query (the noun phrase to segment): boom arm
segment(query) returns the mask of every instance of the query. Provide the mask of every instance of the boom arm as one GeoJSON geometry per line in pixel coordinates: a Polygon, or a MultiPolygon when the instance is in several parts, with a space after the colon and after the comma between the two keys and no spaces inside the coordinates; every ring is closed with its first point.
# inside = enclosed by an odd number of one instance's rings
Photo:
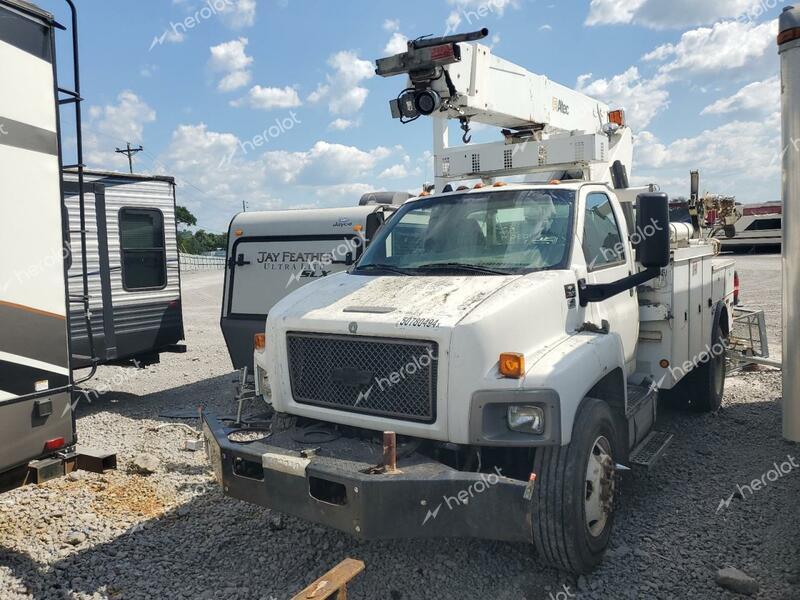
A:
{"type": "MultiPolygon", "coordinates": [[[[532,73],[520,66],[493,55],[490,48],[481,44],[462,43],[448,38],[439,38],[436,45],[426,44],[419,49],[412,40],[406,53],[378,60],[376,73],[385,77],[406,73],[410,79],[407,87],[391,105],[393,116],[407,122],[429,115],[434,118],[434,143],[436,186],[438,192],[448,181],[471,178],[492,179],[497,176],[536,173],[553,175],[561,179],[583,179],[612,183],[611,166],[618,160],[630,174],[632,159],[632,137],[622,118],[616,117],[617,123],[609,124],[609,107],[581,93],[551,81],[547,77],[532,73]],[[466,131],[471,121],[503,129],[504,142],[449,148],[447,121],[458,118],[466,131]]],[[[488,34],[487,29],[464,36],[473,40],[488,34]]]]}

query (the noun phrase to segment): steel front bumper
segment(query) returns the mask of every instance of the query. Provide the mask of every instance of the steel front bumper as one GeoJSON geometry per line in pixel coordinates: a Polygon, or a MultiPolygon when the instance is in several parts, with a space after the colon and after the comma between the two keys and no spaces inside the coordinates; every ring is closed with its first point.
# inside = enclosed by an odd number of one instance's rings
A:
{"type": "Polygon", "coordinates": [[[340,530],[362,539],[387,539],[433,537],[470,537],[508,541],[531,542],[530,503],[523,498],[526,483],[498,475],[461,472],[416,453],[398,460],[398,471],[393,474],[368,474],[368,470],[380,462],[381,448],[363,441],[341,439],[316,446],[319,450],[317,455],[303,455],[303,449],[315,447],[294,442],[291,431],[270,436],[267,440],[249,443],[234,443],[228,439],[231,429],[212,416],[204,415],[203,429],[210,461],[226,495],[340,530]]]}

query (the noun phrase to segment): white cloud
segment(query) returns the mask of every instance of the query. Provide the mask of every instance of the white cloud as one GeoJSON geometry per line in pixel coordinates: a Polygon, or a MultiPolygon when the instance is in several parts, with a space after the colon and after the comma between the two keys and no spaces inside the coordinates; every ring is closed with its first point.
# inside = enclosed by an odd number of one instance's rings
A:
{"type": "Polygon", "coordinates": [[[703,109],[702,114],[726,114],[744,110],[757,110],[763,112],[772,112],[780,103],[780,79],[777,75],[766,80],[751,83],[745,86],[731,96],[720,99],[703,109]]]}
{"type": "Polygon", "coordinates": [[[127,158],[113,152],[117,146],[123,146],[127,142],[138,145],[144,142],[144,125],[156,121],[156,111],[132,91],[126,90],[117,95],[116,103],[99,106],[91,106],[89,110],[89,119],[84,124],[85,163],[94,168],[127,169],[127,158]]]}
{"type": "Polygon", "coordinates": [[[188,206],[197,217],[203,227],[222,231],[233,214],[241,210],[241,201],[246,198],[250,210],[262,210],[281,207],[281,203],[267,177],[265,165],[256,158],[252,159],[239,152],[239,140],[234,134],[209,131],[204,122],[193,125],[181,125],[174,131],[168,149],[158,158],[164,173],[175,176],[177,181],[179,203],[188,206]],[[193,148],[193,152],[186,152],[187,147],[193,148]]]}
{"type": "Polygon", "coordinates": [[[317,203],[324,206],[356,205],[358,200],[366,194],[385,190],[381,187],[377,187],[373,184],[361,183],[346,183],[316,188],[314,191],[315,196],[321,200],[317,203]]]}
{"type": "Polygon", "coordinates": [[[360,121],[337,118],[328,125],[328,130],[341,131],[360,126],[360,121]]]}
{"type": "Polygon", "coordinates": [[[591,26],[605,24],[627,24],[632,22],[636,13],[641,7],[645,0],[591,0],[589,13],[585,22],[586,25],[591,26]]]}
{"type": "Polygon", "coordinates": [[[311,92],[307,98],[310,103],[315,104],[321,101],[327,96],[330,91],[330,85],[326,84],[319,84],[314,92],[311,92]]]}
{"type": "Polygon", "coordinates": [[[664,143],[651,133],[643,132],[637,136],[634,148],[635,184],[649,180],[655,183],[675,180],[685,182],[681,187],[668,191],[685,195],[688,188],[688,170],[700,169],[705,191],[735,195],[742,201],[763,201],[777,199],[780,177],[781,161],[780,150],[780,112],[775,112],[758,121],[733,121],[716,128],[705,130],[692,137],[681,138],[669,143],[664,143]]]}
{"type": "Polygon", "coordinates": [[[225,24],[234,29],[240,29],[254,26],[256,18],[256,0],[227,0],[224,7],[220,12],[223,20],[225,24]]]}
{"type": "Polygon", "coordinates": [[[728,21],[717,23],[711,27],[698,28],[684,33],[676,44],[666,44],[658,47],[643,57],[644,61],[663,62],[659,70],[664,74],[677,72],[682,75],[717,72],[745,67],[763,57],[767,51],[774,48],[777,31],[777,20],[759,24],[747,23],[728,21]]]}
{"type": "Polygon", "coordinates": [[[238,107],[248,106],[256,109],[269,110],[275,108],[292,108],[300,106],[302,104],[296,89],[288,86],[283,88],[271,87],[264,87],[257,85],[250,89],[246,96],[237,100],[231,102],[231,106],[238,107]]]}
{"type": "Polygon", "coordinates": [[[213,72],[224,74],[217,87],[219,91],[228,92],[236,90],[249,84],[251,79],[250,67],[255,60],[246,54],[247,38],[242,37],[236,40],[229,41],[210,48],[211,55],[209,66],[213,72]]]}
{"type": "Polygon", "coordinates": [[[766,12],[763,0],[671,0],[667,3],[663,0],[592,0],[585,24],[589,26],[623,24],[637,24],[656,29],[687,27],[708,24],[727,19],[734,19],[744,22],[756,20],[766,12]]]}
{"type": "Polygon", "coordinates": [[[407,51],[407,46],[408,38],[403,34],[399,32],[394,32],[384,49],[384,53],[391,55],[403,53],[407,51]]]}
{"type": "Polygon", "coordinates": [[[539,31],[546,32],[552,31],[553,27],[552,26],[548,24],[544,24],[538,28],[539,31]]]}
{"type": "Polygon", "coordinates": [[[231,92],[246,86],[251,82],[252,77],[250,71],[234,71],[221,79],[217,87],[220,92],[231,92]]]}
{"type": "Polygon", "coordinates": [[[391,155],[392,151],[380,146],[368,151],[362,150],[356,147],[319,141],[309,150],[304,152],[277,151],[265,153],[264,158],[269,174],[286,183],[302,182],[304,184],[340,184],[366,177],[378,163],[391,155]]]}
{"type": "Polygon", "coordinates": [[[408,172],[405,164],[398,164],[387,168],[380,173],[378,177],[380,179],[399,179],[403,178],[408,177],[409,173],[408,172]]]}
{"type": "Polygon", "coordinates": [[[374,66],[371,61],[360,59],[354,51],[341,51],[328,58],[328,64],[334,71],[327,75],[327,83],[319,84],[316,90],[308,96],[308,101],[315,104],[327,98],[330,112],[335,115],[356,113],[361,109],[368,95],[369,91],[360,84],[374,76],[374,66]]]}
{"type": "Polygon", "coordinates": [[[330,98],[329,103],[329,108],[332,114],[351,114],[357,112],[363,107],[369,92],[366,88],[358,86],[348,89],[339,95],[330,98]]]}
{"type": "Polygon", "coordinates": [[[396,19],[386,19],[383,24],[383,29],[391,32],[399,30],[400,25],[400,21],[396,19]]]}
{"type": "Polygon", "coordinates": [[[660,78],[646,79],[642,78],[637,68],[633,66],[624,72],[609,79],[598,79],[591,82],[592,74],[581,75],[577,81],[576,90],[607,103],[613,108],[624,108],[626,112],[626,117],[629,124],[634,131],[644,128],[661,112],[669,106],[669,92],[665,89],[666,79],[660,78]]]}

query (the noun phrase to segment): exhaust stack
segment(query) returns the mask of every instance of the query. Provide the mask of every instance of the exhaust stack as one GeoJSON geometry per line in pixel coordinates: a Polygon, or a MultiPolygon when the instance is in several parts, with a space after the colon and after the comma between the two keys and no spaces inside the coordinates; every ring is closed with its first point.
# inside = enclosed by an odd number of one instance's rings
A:
{"type": "Polygon", "coordinates": [[[786,7],[780,17],[778,43],[781,62],[782,91],[781,96],[782,114],[783,226],[782,260],[783,280],[783,434],[788,441],[800,442],[800,346],[797,342],[800,337],[800,269],[797,262],[800,255],[800,7],[786,7]]]}

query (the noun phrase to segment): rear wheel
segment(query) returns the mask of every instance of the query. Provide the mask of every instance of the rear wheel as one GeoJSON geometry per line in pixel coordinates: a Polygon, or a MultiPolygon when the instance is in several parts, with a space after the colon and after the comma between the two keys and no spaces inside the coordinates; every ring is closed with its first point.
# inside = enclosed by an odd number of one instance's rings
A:
{"type": "Polygon", "coordinates": [[[700,413],[715,412],[721,407],[727,373],[727,364],[725,354],[726,347],[724,334],[721,327],[720,318],[715,320],[715,328],[710,351],[704,359],[689,375],[689,406],[692,411],[700,413]]]}
{"type": "Polygon", "coordinates": [[[557,568],[579,574],[588,573],[600,562],[609,542],[614,520],[614,502],[616,487],[615,474],[616,458],[620,452],[618,437],[611,410],[605,402],[588,397],[583,403],[576,418],[572,440],[568,446],[537,449],[534,465],[537,481],[533,501],[533,540],[539,555],[545,562],[557,568]]]}

